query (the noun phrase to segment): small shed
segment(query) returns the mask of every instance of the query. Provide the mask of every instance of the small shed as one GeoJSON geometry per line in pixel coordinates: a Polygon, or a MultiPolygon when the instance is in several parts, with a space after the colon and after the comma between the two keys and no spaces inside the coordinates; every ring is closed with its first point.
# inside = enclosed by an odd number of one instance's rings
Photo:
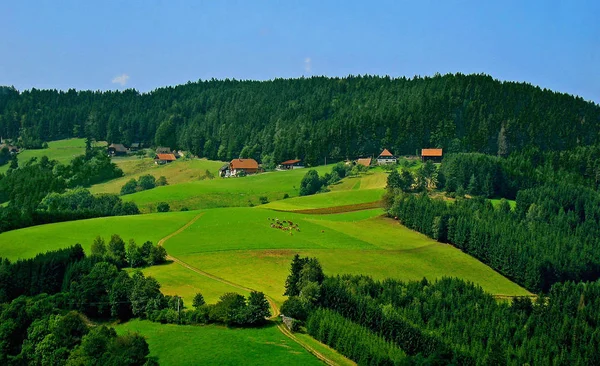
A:
{"type": "Polygon", "coordinates": [[[138,142],[133,142],[130,147],[130,151],[138,151],[141,147],[142,149],[142,144],[138,142]]]}
{"type": "Polygon", "coordinates": [[[259,167],[257,162],[253,159],[235,159],[230,162],[229,166],[230,170],[230,176],[237,176],[242,170],[247,174],[254,174],[258,172],[259,167]]]}
{"type": "Polygon", "coordinates": [[[396,164],[397,160],[397,159],[389,150],[385,149],[378,155],[377,160],[377,164],[381,165],[390,164],[396,164]]]}
{"type": "Polygon", "coordinates": [[[371,165],[372,159],[373,158],[359,158],[356,163],[359,165],[362,165],[368,167],[371,165]]]}
{"type": "Polygon", "coordinates": [[[439,163],[442,160],[443,156],[443,149],[431,148],[427,148],[429,149],[422,149],[421,152],[421,158],[423,162],[427,161],[431,161],[439,163]]]}
{"type": "Polygon", "coordinates": [[[304,166],[301,161],[302,160],[288,160],[283,162],[279,165],[279,169],[285,170],[289,170],[294,169],[304,168],[304,166]]]}
{"type": "Polygon", "coordinates": [[[155,159],[155,163],[158,164],[164,164],[169,163],[176,160],[176,158],[174,154],[156,154],[155,159]]]}
{"type": "Polygon", "coordinates": [[[122,144],[117,144],[113,143],[108,146],[108,154],[114,156],[121,156],[126,155],[128,151],[126,147],[122,144]]]}

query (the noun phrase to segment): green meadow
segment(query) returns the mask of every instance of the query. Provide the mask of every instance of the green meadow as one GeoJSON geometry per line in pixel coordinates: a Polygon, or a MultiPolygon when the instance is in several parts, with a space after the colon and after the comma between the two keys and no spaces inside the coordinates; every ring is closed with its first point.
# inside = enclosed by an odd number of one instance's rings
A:
{"type": "MultiPolygon", "coordinates": [[[[39,160],[42,156],[46,156],[51,160],[56,160],[64,164],[68,163],[77,156],[85,153],[85,139],[79,138],[74,138],[72,139],[58,140],[56,141],[48,142],[48,148],[44,149],[26,149],[22,151],[17,155],[18,157],[19,164],[24,164],[32,158],[36,158],[39,160]]],[[[0,173],[4,173],[8,168],[9,164],[0,167],[0,173]]],[[[106,142],[97,142],[94,146],[106,146],[106,142]]]]}
{"type": "Polygon", "coordinates": [[[405,228],[392,219],[381,217],[381,211],[377,209],[330,215],[306,215],[288,212],[277,212],[254,208],[226,208],[210,210],[191,226],[164,244],[170,254],[197,268],[216,274],[225,279],[269,294],[278,302],[284,301],[282,291],[289,269],[289,264],[294,254],[317,257],[321,262],[327,274],[367,274],[379,279],[389,277],[406,280],[436,279],[446,276],[459,277],[477,284],[490,293],[505,295],[528,295],[527,291],[472,257],[449,245],[439,243],[420,234],[405,228]],[[274,219],[290,220],[299,227],[300,231],[284,231],[270,226],[274,219]]]}
{"type": "Polygon", "coordinates": [[[149,345],[152,356],[156,356],[161,365],[242,365],[246,364],[267,365],[323,365],[320,361],[295,342],[282,334],[274,324],[261,328],[229,328],[215,325],[197,326],[188,326],[154,323],[147,321],[134,320],[114,326],[118,333],[139,332],[145,336],[149,345]]]}
{"type": "Polygon", "coordinates": [[[13,260],[20,258],[30,258],[39,253],[66,247],[79,243],[88,253],[95,236],[103,236],[107,242],[112,234],[119,234],[126,242],[132,237],[139,245],[148,239],[156,244],[160,239],[177,230],[199,213],[197,212],[169,212],[144,215],[126,216],[99,218],[42,225],[0,233],[0,256],[13,260]]]}
{"type": "Polygon", "coordinates": [[[119,194],[122,187],[125,183],[131,179],[138,179],[140,176],[149,174],[157,178],[161,176],[167,177],[168,185],[176,185],[182,183],[204,180],[210,178],[205,175],[208,170],[212,176],[218,178],[218,169],[225,163],[203,159],[180,159],[174,162],[162,165],[158,165],[154,163],[154,159],[146,157],[128,157],[126,158],[113,158],[113,161],[124,171],[124,176],[120,178],[92,186],[89,190],[93,193],[110,193],[119,194]]]}
{"type": "MultiPolygon", "coordinates": [[[[167,201],[173,210],[178,210],[185,207],[191,210],[208,208],[223,207],[251,206],[260,204],[259,197],[267,197],[268,201],[282,200],[286,193],[289,197],[297,196],[301,179],[306,173],[308,169],[299,169],[295,170],[270,172],[239,178],[222,178],[208,179],[164,186],[124,196],[123,200],[135,202],[144,212],[154,212],[158,202],[167,201]]],[[[332,166],[321,166],[315,168],[321,175],[329,171],[332,166]]]]}
{"type": "Polygon", "coordinates": [[[177,295],[183,298],[184,303],[187,308],[191,308],[194,296],[198,293],[201,293],[207,303],[216,303],[224,293],[233,292],[239,293],[245,296],[249,295],[248,292],[232,286],[207,277],[201,276],[182,266],[176,263],[169,263],[163,265],[148,267],[142,270],[145,275],[155,278],[161,285],[161,292],[167,295],[177,295]]]}

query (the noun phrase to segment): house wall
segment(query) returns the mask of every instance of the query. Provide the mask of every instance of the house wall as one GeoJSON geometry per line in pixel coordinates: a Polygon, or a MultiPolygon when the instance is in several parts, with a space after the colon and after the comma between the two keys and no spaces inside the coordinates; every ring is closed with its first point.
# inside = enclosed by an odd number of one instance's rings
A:
{"type": "Polygon", "coordinates": [[[377,163],[380,164],[395,164],[397,161],[397,159],[395,158],[377,158],[377,163]]]}

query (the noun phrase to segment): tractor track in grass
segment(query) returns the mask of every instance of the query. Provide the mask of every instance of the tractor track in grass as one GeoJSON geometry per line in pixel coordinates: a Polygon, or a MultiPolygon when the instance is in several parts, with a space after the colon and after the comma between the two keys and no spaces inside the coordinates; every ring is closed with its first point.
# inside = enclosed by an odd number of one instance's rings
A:
{"type": "MultiPolygon", "coordinates": [[[[167,259],[172,261],[200,275],[231,286],[246,291],[251,292],[255,290],[222,278],[199,269],[177,258],[167,254],[167,259]]],[[[338,364],[299,339],[281,322],[276,322],[278,328],[282,334],[298,344],[310,353],[326,364],[332,366],[338,364]]],[[[157,244],[159,246],[163,246],[166,241],[179,234],[185,230],[203,216],[204,211],[193,218],[181,228],[159,240],[157,244]]],[[[278,318],[280,314],[278,306],[272,298],[265,294],[266,299],[269,303],[272,310],[272,315],[271,319],[274,321],[278,318]]]]}

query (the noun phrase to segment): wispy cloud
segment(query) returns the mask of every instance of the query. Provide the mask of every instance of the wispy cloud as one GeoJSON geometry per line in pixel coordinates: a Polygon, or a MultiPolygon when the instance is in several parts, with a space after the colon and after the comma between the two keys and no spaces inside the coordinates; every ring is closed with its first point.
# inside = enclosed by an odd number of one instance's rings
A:
{"type": "Polygon", "coordinates": [[[130,76],[124,73],[124,74],[117,76],[112,79],[112,83],[116,84],[120,84],[121,86],[125,86],[127,83],[130,77],[130,76]]]}
{"type": "Polygon", "coordinates": [[[304,69],[307,74],[310,74],[312,71],[312,61],[310,57],[306,57],[304,61],[304,69]]]}

